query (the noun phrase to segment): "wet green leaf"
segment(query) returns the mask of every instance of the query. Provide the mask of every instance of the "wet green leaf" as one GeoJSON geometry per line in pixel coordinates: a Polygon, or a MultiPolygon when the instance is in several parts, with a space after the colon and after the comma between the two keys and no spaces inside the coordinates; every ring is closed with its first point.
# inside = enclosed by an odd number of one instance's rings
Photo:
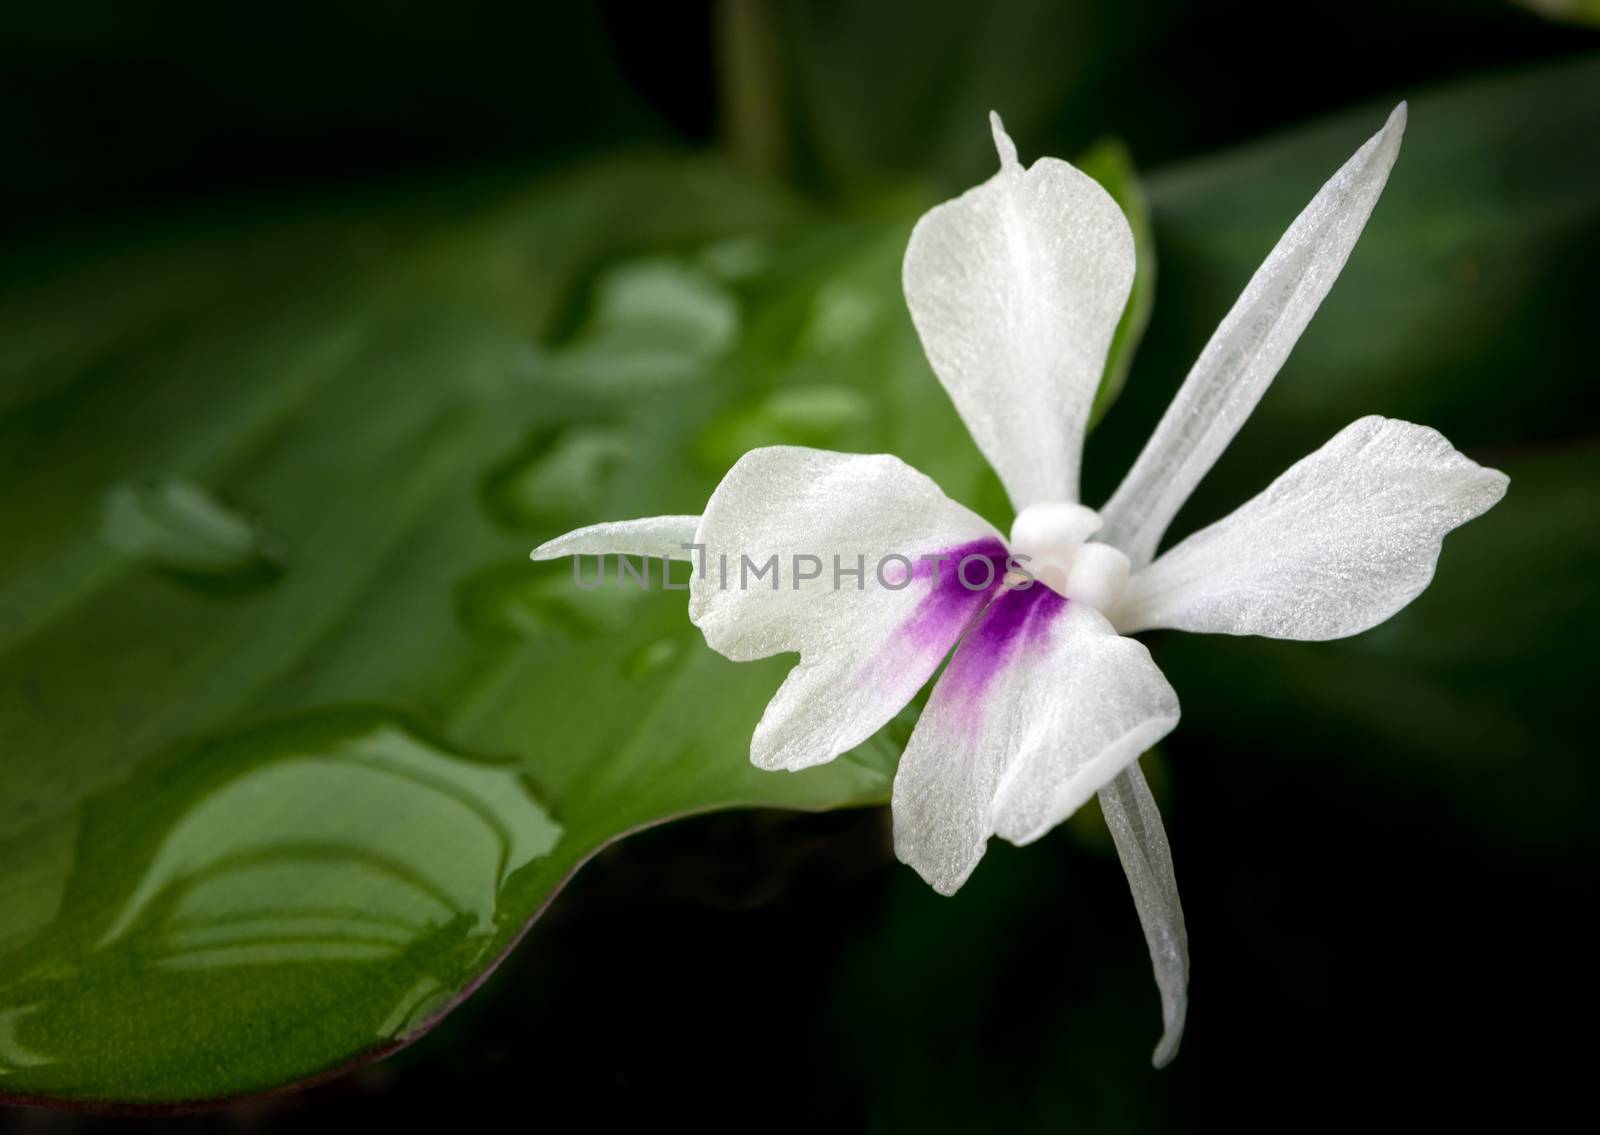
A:
{"type": "MultiPolygon", "coordinates": [[[[529,565],[527,549],[563,529],[603,518],[694,511],[743,447],[778,441],[897,453],[1003,524],[1004,499],[928,370],[898,294],[898,264],[914,209],[896,221],[825,218],[716,166],[663,158],[602,164],[535,186],[460,183],[419,194],[40,242],[0,260],[0,472],[8,489],[0,564],[0,1095],[160,1104],[238,1096],[319,1075],[413,1038],[476,984],[584,859],[619,834],[687,812],[744,805],[822,808],[884,799],[904,721],[836,765],[799,775],[759,774],[746,761],[748,736],[787,662],[735,666],[707,651],[672,592],[573,588],[570,564],[529,565]]],[[[1195,510],[1227,508],[1358,413],[1389,413],[1435,424],[1468,449],[1568,434],[1589,317],[1580,287],[1595,250],[1594,63],[1417,99],[1402,164],[1349,271],[1195,510]],[[1508,395],[1506,374],[1539,376],[1508,395]]],[[[1119,472],[1204,338],[1287,221],[1382,115],[1368,110],[1265,146],[1150,179],[1164,290],[1128,386],[1091,449],[1091,471],[1119,472]]],[[[1448,543],[1431,624],[1448,630],[1507,576],[1484,576],[1498,546],[1458,535],[1448,543]]],[[[1206,681],[1232,685],[1239,668],[1187,662],[1170,654],[1197,729],[1240,713],[1236,690],[1192,697],[1206,681]]],[[[1374,692],[1317,678],[1369,707],[1350,720],[1394,720],[1374,692]]],[[[1520,718],[1535,740],[1561,735],[1562,722],[1520,718]]],[[[1294,705],[1295,670],[1270,675],[1294,705]]],[[[1384,653],[1378,634],[1347,648],[1384,653]]]]}
{"type": "Polygon", "coordinates": [[[697,510],[720,472],[683,459],[752,393],[772,423],[827,444],[882,417],[880,396],[783,385],[780,358],[803,330],[772,313],[810,305],[819,280],[855,258],[842,243],[827,262],[738,284],[700,261],[728,262],[725,236],[812,245],[795,204],[713,166],[675,160],[601,165],[530,191],[483,185],[446,187],[424,201],[352,201],[308,217],[263,217],[79,241],[93,256],[46,244],[7,259],[0,308],[0,458],[9,492],[0,565],[0,722],[6,770],[0,818],[0,1093],[28,1098],[155,1104],[239,1096],[315,1076],[414,1037],[478,982],[579,864],[617,835],[676,815],[739,805],[823,808],[884,798],[892,759],[873,749],[810,774],[762,775],[745,758],[749,735],[784,665],[735,666],[707,651],[687,621],[681,594],[573,587],[570,564],[531,565],[527,549],[560,530],[601,516],[697,510]]]}

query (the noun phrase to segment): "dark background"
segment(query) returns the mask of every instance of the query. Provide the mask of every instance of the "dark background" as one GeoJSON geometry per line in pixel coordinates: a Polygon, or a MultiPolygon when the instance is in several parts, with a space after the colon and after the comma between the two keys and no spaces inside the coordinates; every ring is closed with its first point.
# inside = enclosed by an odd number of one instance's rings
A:
{"type": "MultiPolygon", "coordinates": [[[[1170,742],[1162,789],[1188,918],[1194,970],[1189,1031],[1179,1060],[1162,1074],[1146,1065],[1160,1021],[1145,950],[1119,867],[1091,816],[1023,853],[997,843],[985,863],[981,900],[956,914],[893,860],[883,811],[808,816],[750,813],[689,820],[627,841],[590,864],[484,990],[413,1049],[319,1089],[173,1122],[199,1129],[426,1122],[555,1126],[677,1114],[715,1126],[1005,1130],[1305,1126],[1340,1117],[1375,1125],[1469,1123],[1577,1102],[1593,1054],[1589,919],[1595,897],[1592,834],[1542,833],[1511,782],[1491,793],[1449,790],[1421,771],[1362,759],[1359,728],[1303,739],[1291,706],[1239,731],[1187,726],[1170,742]]],[[[1003,101],[1034,152],[1069,154],[1113,131],[1150,170],[1381,95],[1600,48],[1600,34],[1499,3],[1358,0],[1335,6],[1133,0],[981,5],[794,4],[763,8],[768,34],[754,55],[783,79],[772,116],[782,135],[752,148],[727,117],[728,16],[705,4],[277,3],[13,1],[0,8],[0,220],[11,232],[66,225],[83,216],[177,208],[481,165],[550,168],[617,145],[722,145],[827,201],[852,201],[902,177],[957,188],[985,175],[987,139],[968,129],[964,107],[1003,101]],[[873,106],[860,122],[838,108],[873,106]]],[[[157,1122],[7,1110],[0,1125],[21,1131],[138,1127],[157,1122]]],[[[1154,648],[1180,692],[1212,659],[1163,642],[1154,648]]],[[[1569,770],[1567,792],[1593,800],[1596,773],[1569,770]]]]}
{"type": "MultiPolygon", "coordinates": [[[[358,0],[221,5],[198,0],[12,0],[0,8],[0,187],[8,226],[62,214],[214,201],[218,195],[313,187],[492,162],[552,166],[627,143],[712,144],[720,135],[718,35],[727,35],[712,4],[511,4],[488,0],[358,0]]],[[[952,2],[865,4],[820,0],[765,6],[775,80],[797,92],[774,117],[785,127],[786,172],[817,193],[836,194],[874,179],[913,176],[959,186],[985,171],[991,154],[959,109],[1002,96],[1015,129],[1026,127],[1040,153],[1075,153],[1105,132],[1121,135],[1145,169],[1206,152],[1382,94],[1595,48],[1594,32],[1548,22],[1501,0],[1357,0],[1314,11],[1254,0],[1194,5],[1168,0],[1010,0],[992,7],[952,2]],[[871,113],[834,114],[833,102],[871,113]]]]}

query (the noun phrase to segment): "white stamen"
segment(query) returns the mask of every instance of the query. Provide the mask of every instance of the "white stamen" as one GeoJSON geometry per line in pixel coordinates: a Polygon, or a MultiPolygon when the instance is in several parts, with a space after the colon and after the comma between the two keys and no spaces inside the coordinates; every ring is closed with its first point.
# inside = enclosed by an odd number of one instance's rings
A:
{"type": "Polygon", "coordinates": [[[1087,604],[1103,612],[1109,609],[1119,599],[1127,584],[1130,572],[1129,558],[1111,545],[1090,541],[1079,548],[1067,578],[1064,593],[1069,599],[1087,604]]]}
{"type": "Polygon", "coordinates": [[[1083,505],[1065,502],[1043,502],[1027,506],[1018,514],[1011,530],[1010,549],[1029,573],[1064,596],[1070,572],[1083,542],[1102,525],[1098,514],[1083,505]]]}

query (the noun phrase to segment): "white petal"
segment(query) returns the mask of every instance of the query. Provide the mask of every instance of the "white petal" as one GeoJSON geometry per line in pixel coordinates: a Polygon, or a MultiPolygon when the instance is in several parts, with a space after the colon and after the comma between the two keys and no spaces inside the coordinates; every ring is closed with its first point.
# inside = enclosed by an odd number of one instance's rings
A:
{"type": "Polygon", "coordinates": [[[896,854],[942,894],[954,893],[976,866],[992,833],[1019,844],[1035,840],[1072,813],[1178,722],[1178,700],[1141,643],[1118,636],[1100,613],[1038,585],[1003,592],[961,644],[935,689],[902,757],[892,793],[896,854]]]}
{"type": "Polygon", "coordinates": [[[572,531],[542,544],[529,555],[534,560],[547,560],[572,555],[638,555],[685,560],[692,556],[685,546],[693,543],[700,517],[679,515],[644,518],[635,520],[599,523],[572,531]]]}
{"type": "Polygon", "coordinates": [[[1434,429],[1372,415],[1352,423],[1317,451],[1295,464],[1259,495],[1222,520],[1190,536],[1132,579],[1112,618],[1126,634],[1153,627],[1317,641],[1360,633],[1388,618],[1416,597],[1431,580],[1445,534],[1482,513],[1503,497],[1509,479],[1462,456],[1434,429]]]}
{"type": "Polygon", "coordinates": [[[907,704],[1004,579],[1006,545],[988,523],[944,496],[932,481],[895,457],[850,455],[791,446],[752,450],[732,468],[709,501],[696,538],[705,548],[705,570],[691,581],[690,614],[714,649],[739,662],[797,650],[801,658],[771,702],[752,739],[752,761],[762,768],[796,769],[823,763],[867,739],[907,704]],[[952,556],[934,580],[934,563],[918,561],[921,556],[952,556]],[[968,566],[963,584],[960,558],[980,556],[968,566]],[[776,573],[755,576],[775,556],[776,573]]]}
{"type": "Polygon", "coordinates": [[[1096,181],[1065,162],[1045,157],[1024,171],[996,115],[991,118],[1003,168],[994,178],[923,215],[912,233],[904,261],[903,283],[908,305],[929,360],[981,450],[999,474],[1017,511],[1038,500],[1076,501],[1083,439],[1089,411],[1134,276],[1135,258],[1131,229],[1114,200],[1096,181]]]}
{"type": "Polygon", "coordinates": [[[1150,954],[1163,1008],[1163,1035],[1151,1059],[1155,1067],[1162,1068],[1176,1056],[1185,1024],[1189,965],[1187,936],[1169,845],[1157,806],[1136,761],[1098,793],[1102,811],[1112,834],[1131,889],[1150,954]]]}
{"type": "Polygon", "coordinates": [[[1150,562],[1169,523],[1251,413],[1337,277],[1379,197],[1397,155],[1407,116],[1404,102],[1395,109],[1384,128],[1367,142],[1324,186],[1281,238],[1211,338],[1128,475],[1101,513],[1106,524],[1097,538],[1123,549],[1136,570],[1150,562]]]}

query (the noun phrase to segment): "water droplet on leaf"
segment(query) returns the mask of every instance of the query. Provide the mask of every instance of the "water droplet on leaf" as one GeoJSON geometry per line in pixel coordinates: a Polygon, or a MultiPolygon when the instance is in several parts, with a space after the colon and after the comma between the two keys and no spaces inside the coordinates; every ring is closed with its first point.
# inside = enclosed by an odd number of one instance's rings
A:
{"type": "Polygon", "coordinates": [[[866,443],[875,416],[869,396],[851,387],[832,385],[808,385],[783,388],[768,395],[755,405],[736,408],[713,422],[700,439],[696,450],[707,467],[725,469],[750,449],[773,445],[796,445],[847,449],[866,443]]]}
{"type": "Polygon", "coordinates": [[[18,1037],[18,1028],[22,1020],[39,1009],[39,1004],[20,1006],[0,1011],[0,1075],[24,1069],[41,1067],[54,1063],[51,1058],[27,1047],[18,1037]]]}
{"type": "Polygon", "coordinates": [[[631,653],[625,660],[623,666],[624,677],[634,680],[641,680],[663,669],[682,654],[683,644],[679,639],[663,638],[648,643],[631,653]]]}
{"type": "Polygon", "coordinates": [[[701,251],[700,262],[715,275],[724,280],[739,281],[750,279],[764,272],[772,261],[772,252],[769,241],[757,236],[747,236],[727,239],[708,246],[701,251]]]}
{"type": "MultiPolygon", "coordinates": [[[[573,572],[587,585],[595,583],[600,569],[597,559],[584,557],[541,566],[519,561],[486,568],[470,576],[456,588],[456,609],[461,623],[469,632],[482,636],[526,638],[555,634],[571,637],[588,637],[618,631],[628,624],[643,590],[629,577],[626,583],[618,582],[615,557],[606,557],[604,583],[588,591],[579,587],[573,572]]],[[[661,562],[649,561],[651,588],[660,587],[661,562]]],[[[638,556],[632,562],[639,568],[638,556]]]]}
{"type": "Polygon", "coordinates": [[[799,352],[804,357],[848,352],[856,348],[872,330],[880,314],[881,305],[877,296],[860,284],[847,280],[836,280],[820,288],[813,299],[809,319],[801,334],[799,352]]]}
{"type": "Polygon", "coordinates": [[[737,299],[704,269],[670,261],[651,260],[622,264],[603,275],[597,283],[592,316],[569,345],[546,353],[540,368],[541,379],[579,386],[590,392],[638,391],[703,378],[713,364],[730,350],[739,334],[740,316],[737,299]]]}
{"type": "Polygon", "coordinates": [[[615,474],[632,452],[628,433],[615,427],[585,424],[537,432],[515,456],[491,473],[484,490],[487,507],[501,521],[519,529],[540,529],[579,518],[591,518],[605,503],[615,474]]]}
{"type": "Polygon", "coordinates": [[[423,935],[457,922],[468,933],[485,933],[494,926],[498,892],[511,872],[552,849],[562,831],[532,795],[516,767],[467,758],[419,736],[383,714],[357,713],[275,727],[230,743],[251,756],[229,777],[199,794],[166,833],[137,885],[94,948],[101,951],[133,935],[147,936],[145,961],[160,968],[205,968],[303,960],[389,958],[423,935]]]}
{"type": "Polygon", "coordinates": [[[102,1036],[108,1021],[139,1032],[142,1061],[178,1066],[201,1050],[220,1060],[264,1062],[266,1084],[307,1074],[296,1045],[262,1049],[270,1037],[310,1035],[327,1022],[330,1006],[351,995],[370,1008],[369,1035],[382,1042],[410,1033],[443,1010],[505,945],[507,932],[526,916],[526,896],[515,893],[525,869],[557,847],[563,834],[517,764],[464,754],[380,710],[346,709],[319,712],[205,743],[161,759],[106,796],[86,800],[82,837],[58,919],[9,951],[0,989],[0,1066],[46,1068],[62,1090],[101,1075],[103,1048],[82,1038],[102,1036]],[[248,1005],[247,1023],[214,1007],[248,1005]]]}
{"type": "Polygon", "coordinates": [[[218,500],[207,488],[179,477],[149,477],[117,484],[106,495],[101,520],[101,537],[115,550],[193,583],[214,582],[250,586],[271,582],[282,570],[283,554],[280,542],[256,523],[218,500]]]}

